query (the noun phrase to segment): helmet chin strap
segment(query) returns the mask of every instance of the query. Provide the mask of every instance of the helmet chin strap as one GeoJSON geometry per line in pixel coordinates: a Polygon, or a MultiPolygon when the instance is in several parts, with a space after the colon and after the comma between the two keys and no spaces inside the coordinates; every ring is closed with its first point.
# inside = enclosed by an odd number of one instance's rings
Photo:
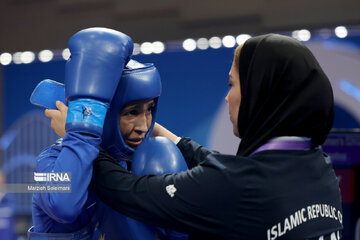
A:
{"type": "Polygon", "coordinates": [[[116,160],[117,161],[121,161],[132,162],[132,159],[128,157],[118,156],[116,160]]]}
{"type": "Polygon", "coordinates": [[[123,160],[129,162],[133,161],[132,160],[132,157],[134,153],[134,149],[132,149],[127,145],[126,144],[123,140],[124,139],[121,139],[122,145],[123,145],[121,150],[119,151],[117,157],[116,155],[116,160],[120,160],[119,161],[123,160]]]}

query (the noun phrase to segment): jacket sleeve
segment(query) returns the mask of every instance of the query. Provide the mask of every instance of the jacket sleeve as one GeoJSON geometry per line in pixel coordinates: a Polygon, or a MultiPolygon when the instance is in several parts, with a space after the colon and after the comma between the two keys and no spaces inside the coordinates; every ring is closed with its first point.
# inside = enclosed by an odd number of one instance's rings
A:
{"type": "Polygon", "coordinates": [[[230,205],[233,198],[223,194],[228,194],[224,188],[220,188],[221,181],[213,181],[213,179],[226,179],[224,178],[221,164],[209,164],[206,159],[199,165],[187,171],[174,174],[162,175],[158,176],[150,175],[140,176],[132,174],[117,164],[113,160],[104,158],[99,158],[94,161],[94,171],[91,186],[96,195],[110,207],[123,214],[140,221],[190,234],[199,233],[215,234],[228,231],[226,222],[230,219],[225,220],[220,216],[227,216],[227,213],[223,212],[225,207],[230,205]]]}
{"type": "Polygon", "coordinates": [[[205,148],[189,138],[181,138],[180,142],[176,145],[180,150],[182,153],[187,164],[189,169],[190,169],[197,165],[206,158],[207,155],[211,153],[218,153],[218,152],[210,150],[206,148],[205,148]]]}
{"type": "MultiPolygon", "coordinates": [[[[52,146],[46,149],[38,156],[36,172],[66,172],[71,174],[71,193],[59,193],[53,192],[39,193],[37,205],[50,217],[60,223],[69,223],[74,221],[79,216],[88,197],[88,187],[90,183],[92,175],[92,162],[97,157],[99,152],[98,147],[100,143],[100,139],[82,135],[77,133],[70,132],[66,134],[61,144],[52,146]]],[[[47,182],[45,183],[49,184],[52,182],[47,182]]]]}

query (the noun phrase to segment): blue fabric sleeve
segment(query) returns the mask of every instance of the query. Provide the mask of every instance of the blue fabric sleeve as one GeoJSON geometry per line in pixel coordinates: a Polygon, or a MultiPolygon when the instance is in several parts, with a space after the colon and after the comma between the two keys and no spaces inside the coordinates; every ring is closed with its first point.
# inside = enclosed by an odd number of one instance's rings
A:
{"type": "Polygon", "coordinates": [[[71,172],[71,193],[39,193],[39,205],[48,216],[60,223],[66,223],[73,222],[79,216],[88,197],[88,188],[92,175],[92,161],[98,156],[101,139],[83,135],[72,132],[68,132],[63,139],[62,144],[53,146],[46,149],[38,156],[37,163],[37,167],[36,171],[41,172],[71,172]]]}

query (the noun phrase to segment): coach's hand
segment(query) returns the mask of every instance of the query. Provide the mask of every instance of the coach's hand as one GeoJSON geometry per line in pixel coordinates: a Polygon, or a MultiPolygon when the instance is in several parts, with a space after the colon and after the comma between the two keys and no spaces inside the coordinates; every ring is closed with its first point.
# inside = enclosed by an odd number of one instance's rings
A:
{"type": "Polygon", "coordinates": [[[154,125],[153,130],[151,136],[152,137],[154,137],[159,136],[168,138],[172,141],[175,142],[177,140],[178,136],[173,133],[158,123],[156,122],[154,125]]]}
{"type": "Polygon", "coordinates": [[[57,101],[56,104],[57,110],[46,109],[45,111],[45,115],[49,118],[51,119],[51,126],[58,135],[63,138],[64,137],[66,133],[65,126],[67,115],[68,108],[65,104],[60,101],[57,101]]]}

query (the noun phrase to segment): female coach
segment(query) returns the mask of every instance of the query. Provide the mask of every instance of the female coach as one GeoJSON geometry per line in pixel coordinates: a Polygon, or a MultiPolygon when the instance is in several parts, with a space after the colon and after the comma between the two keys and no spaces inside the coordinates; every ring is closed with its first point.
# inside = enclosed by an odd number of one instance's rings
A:
{"type": "Polygon", "coordinates": [[[91,186],[99,198],[119,212],[142,221],[188,233],[191,239],[331,239],[338,239],[342,228],[341,201],[338,179],[335,175],[330,159],[323,153],[321,148],[332,126],[334,112],[333,93],[328,79],[313,55],[303,44],[289,37],[273,34],[252,37],[236,50],[229,76],[229,92],[225,99],[227,101],[234,134],[242,139],[236,155],[224,155],[204,148],[188,138],[179,138],[161,126],[157,124],[152,135],[165,136],[176,142],[187,163],[190,170],[175,174],[156,176],[151,175],[141,176],[134,175],[106,158],[97,159],[94,163],[94,171],[91,186]]]}

